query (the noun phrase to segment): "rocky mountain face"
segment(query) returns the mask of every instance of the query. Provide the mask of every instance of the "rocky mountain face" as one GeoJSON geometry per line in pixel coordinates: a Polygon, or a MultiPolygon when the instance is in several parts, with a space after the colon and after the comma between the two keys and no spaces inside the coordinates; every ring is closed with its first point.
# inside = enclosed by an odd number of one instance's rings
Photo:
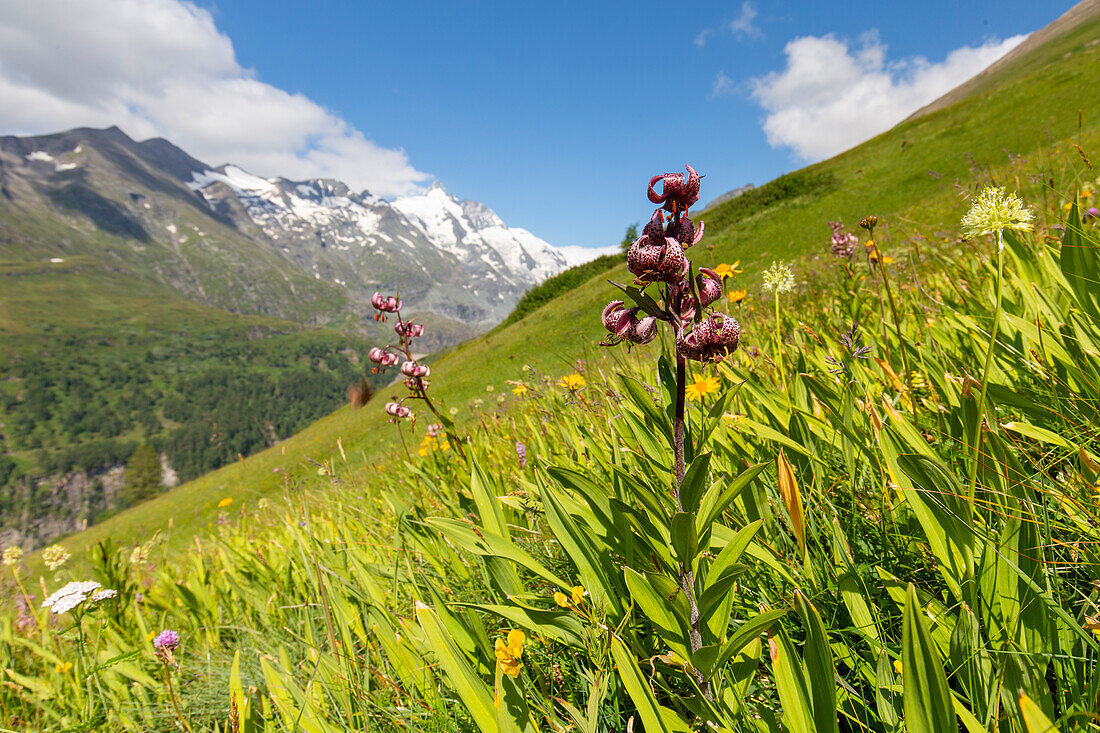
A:
{"type": "Polygon", "coordinates": [[[421,194],[388,202],[367,192],[354,192],[337,180],[262,179],[230,164],[214,169],[160,138],[136,143],[116,127],[105,130],[79,129],[54,135],[0,138],[0,218],[6,225],[0,236],[0,257],[18,260],[90,255],[169,286],[195,302],[237,312],[273,315],[304,323],[370,328],[369,296],[376,290],[400,292],[408,310],[440,325],[436,332],[452,342],[489,328],[504,318],[526,289],[568,266],[561,252],[525,230],[509,227],[483,203],[455,198],[437,183],[421,194]]]}
{"type": "Polygon", "coordinates": [[[490,209],[475,201],[459,200],[435,182],[425,193],[388,202],[366,192],[353,192],[342,182],[326,179],[299,181],[260,178],[232,165],[195,173],[189,185],[207,201],[215,213],[256,238],[266,240],[277,251],[315,279],[340,285],[357,302],[366,302],[374,291],[399,292],[408,306],[468,324],[476,330],[483,330],[504,319],[524,290],[565,268],[565,258],[554,248],[525,230],[510,228],[490,209]]]}

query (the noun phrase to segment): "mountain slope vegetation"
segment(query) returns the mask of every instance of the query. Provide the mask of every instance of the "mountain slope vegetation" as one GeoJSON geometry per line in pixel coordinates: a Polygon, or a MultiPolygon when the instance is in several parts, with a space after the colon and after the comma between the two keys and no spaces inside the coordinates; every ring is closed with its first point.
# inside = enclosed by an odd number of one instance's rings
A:
{"type": "MultiPolygon", "coordinates": [[[[1022,60],[1022,73],[1002,79],[994,92],[977,94],[931,114],[905,122],[851,150],[757,188],[753,193],[763,205],[749,208],[737,198],[708,211],[705,250],[710,261],[740,262],[745,272],[732,286],[750,290],[741,311],[770,308],[769,300],[759,292],[760,273],[773,261],[793,261],[798,276],[813,272],[828,254],[829,221],[843,221],[852,226],[870,212],[880,216],[880,244],[889,255],[954,232],[979,175],[1021,189],[1030,184],[1044,205],[1053,194],[1021,174],[1023,160],[1061,160],[1077,144],[1087,151],[1100,140],[1100,62],[1100,15],[1091,13],[1022,60]],[[825,183],[792,187],[790,179],[825,183]]],[[[629,282],[625,264],[591,279],[507,327],[476,338],[448,352],[433,363],[433,390],[443,402],[460,410],[459,419],[474,419],[473,399],[485,399],[486,384],[503,390],[509,381],[524,378],[524,364],[550,375],[572,371],[575,361],[607,357],[597,346],[604,332],[598,316],[601,308],[619,294],[606,281],[629,282]]],[[[401,448],[379,405],[397,390],[384,391],[362,412],[345,408],[317,423],[272,454],[263,454],[250,464],[235,464],[178,490],[144,512],[134,532],[152,531],[181,505],[207,507],[190,517],[177,516],[177,526],[193,527],[209,518],[213,498],[226,486],[246,487],[258,496],[279,489],[284,482],[271,480],[270,472],[286,454],[320,460],[335,450],[337,438],[378,462],[401,448]]],[[[129,524],[130,514],[96,532],[73,539],[75,544],[91,542],[129,524]]],[[[745,331],[744,344],[763,346],[769,336],[745,331]]],[[[704,161],[695,161],[705,174],[704,161]]]]}
{"type": "Polygon", "coordinates": [[[707,237],[689,253],[695,265],[742,262],[723,284],[747,297],[717,303],[742,323],[740,349],[715,368],[690,367],[684,424],[679,419],[685,379],[673,373],[674,347],[668,335],[632,351],[603,349],[600,310],[631,277],[622,265],[579,284],[511,324],[439,355],[432,363],[432,398],[455,413],[466,456],[418,421],[389,424],[380,406],[400,388],[383,389],[363,410],[341,409],[274,448],[225,467],[61,543],[85,559],[52,576],[48,588],[91,574],[118,599],[65,601],[77,611],[67,632],[40,624],[28,599],[0,627],[0,665],[12,670],[0,697],[11,721],[47,731],[107,723],[134,730],[498,730],[800,731],[1091,731],[1097,714],[1098,543],[1100,303],[1094,285],[1100,274],[1100,181],[1088,155],[1100,141],[1100,121],[1088,118],[1100,94],[1100,19],[1091,16],[1052,40],[1070,49],[985,92],[906,123],[840,156],[766,185],[709,212],[707,237]],[[961,236],[959,221],[981,191],[1000,184],[1018,192],[1029,206],[1003,234],[961,236]],[[761,288],[762,271],[774,260],[792,262],[794,291],[761,288]],[[855,235],[854,255],[833,257],[829,221],[843,221],[855,235]],[[688,469],[681,477],[671,466],[682,449],[688,469]]]}

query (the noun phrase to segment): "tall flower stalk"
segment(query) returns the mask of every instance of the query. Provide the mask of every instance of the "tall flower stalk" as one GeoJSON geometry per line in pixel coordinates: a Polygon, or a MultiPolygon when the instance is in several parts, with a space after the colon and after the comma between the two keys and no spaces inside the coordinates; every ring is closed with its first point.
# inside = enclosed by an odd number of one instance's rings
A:
{"type": "MultiPolygon", "coordinates": [[[[376,309],[375,320],[385,322],[390,314],[396,318],[394,331],[398,338],[397,343],[369,349],[368,358],[373,364],[372,373],[384,373],[386,369],[400,364],[399,370],[405,378],[403,383],[409,393],[401,398],[395,397],[383,407],[392,422],[416,419],[413,410],[404,403],[410,400],[420,400],[435,416],[444,427],[449,441],[461,458],[465,461],[465,454],[459,437],[455,434],[453,420],[439,410],[428,394],[430,369],[428,365],[420,364],[413,354],[413,341],[424,333],[424,325],[404,320],[401,314],[402,301],[396,296],[383,296],[377,292],[371,298],[372,306],[376,309]]],[[[364,404],[370,391],[364,387],[354,391],[353,403],[364,404]]],[[[404,437],[402,433],[401,438],[404,446],[404,437]]]]}
{"type": "Polygon", "coordinates": [[[861,220],[860,226],[869,232],[872,258],[873,262],[877,263],[887,294],[887,298],[891,311],[901,354],[906,383],[912,404],[915,413],[917,401],[912,388],[912,373],[910,368],[906,345],[902,334],[898,312],[891,288],[887,269],[888,259],[883,256],[878,246],[874,233],[874,229],[878,222],[878,217],[872,215],[861,220]]]}
{"type": "Polygon", "coordinates": [[[788,265],[773,262],[769,268],[763,273],[764,289],[773,293],[775,324],[776,365],[779,372],[784,393],[788,392],[784,369],[780,321],[779,298],[780,294],[791,292],[795,284],[793,273],[788,265]]]}
{"type": "MultiPolygon", "coordinates": [[[[628,308],[622,300],[611,301],[603,310],[602,321],[611,335],[603,344],[609,346],[625,342],[634,345],[648,344],[656,338],[657,322],[667,323],[674,335],[676,365],[672,440],[673,462],[673,497],[678,515],[687,515],[693,523],[697,507],[685,507],[682,492],[685,474],[685,398],[688,360],[715,364],[736,349],[739,343],[740,327],[737,321],[724,313],[706,310],[722,296],[722,277],[710,268],[699,268],[695,276],[686,251],[702,239],[704,228],[701,221],[697,228],[689,215],[689,208],[699,200],[700,176],[690,165],[686,173],[669,173],[652,177],[647,190],[648,200],[658,205],[640,238],[631,244],[627,253],[627,265],[635,278],[633,287],[616,284],[636,305],[628,308]],[[659,301],[645,293],[650,286],[657,286],[659,301]],[[654,189],[660,182],[661,192],[654,189]]],[[[692,560],[680,557],[676,585],[686,598],[689,608],[689,645],[693,654],[702,647],[699,612],[692,560]]],[[[710,697],[709,680],[694,666],[692,672],[703,693],[710,697]]]]}
{"type": "Polygon", "coordinates": [[[1003,289],[1004,230],[1031,231],[1034,214],[1023,203],[1015,193],[1008,194],[1003,187],[988,187],[981,192],[961,221],[964,234],[970,239],[995,233],[998,247],[997,256],[996,299],[990,336],[983,367],[978,402],[978,412],[972,432],[972,448],[973,452],[968,483],[968,494],[971,499],[975,497],[980,450],[981,431],[983,422],[989,374],[1001,316],[1003,289]]]}

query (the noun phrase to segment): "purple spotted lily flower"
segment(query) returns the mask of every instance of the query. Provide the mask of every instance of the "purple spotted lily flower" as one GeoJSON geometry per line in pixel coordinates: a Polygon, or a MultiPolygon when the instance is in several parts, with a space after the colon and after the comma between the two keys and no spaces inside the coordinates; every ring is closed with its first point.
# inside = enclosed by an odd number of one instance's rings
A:
{"type": "Polygon", "coordinates": [[[698,281],[698,286],[700,306],[704,308],[710,305],[721,297],[722,291],[722,279],[711,268],[699,268],[700,275],[698,281]]]}
{"type": "Polygon", "coordinates": [[[650,181],[647,192],[650,201],[655,204],[663,204],[663,208],[668,211],[674,213],[685,211],[699,200],[699,194],[701,181],[699,175],[691,166],[687,165],[688,174],[686,178],[683,173],[670,173],[654,176],[650,181]],[[662,192],[658,194],[653,187],[658,181],[662,181],[662,192]]]}
{"type": "Polygon", "coordinates": [[[652,341],[656,336],[656,319],[651,316],[636,318],[640,308],[626,309],[622,300],[617,300],[610,303],[604,308],[602,318],[604,326],[612,335],[609,342],[600,342],[604,345],[612,345],[625,341],[635,344],[646,344],[652,341]]]}
{"type": "Polygon", "coordinates": [[[424,326],[421,324],[399,321],[394,327],[395,333],[399,336],[407,336],[410,338],[415,338],[421,336],[424,330],[424,326]]]}
{"type": "Polygon", "coordinates": [[[656,282],[678,283],[685,275],[689,266],[681,245],[672,237],[663,237],[659,244],[653,242],[653,237],[642,236],[630,246],[627,256],[628,267],[635,276],[635,283],[641,285],[656,282]]]}
{"type": "MultiPolygon", "coordinates": [[[[688,215],[689,208],[699,200],[700,176],[691,166],[686,166],[687,173],[670,173],[652,177],[647,188],[647,195],[652,203],[659,204],[637,240],[630,245],[627,254],[628,268],[635,277],[634,284],[644,290],[653,283],[664,284],[660,296],[664,313],[637,318],[644,302],[635,298],[639,307],[627,308],[623,301],[612,301],[603,310],[602,321],[611,336],[603,345],[648,343],[656,338],[656,320],[667,321],[673,327],[679,357],[710,363],[718,361],[737,347],[741,328],[735,319],[719,314],[707,315],[704,311],[718,301],[722,293],[722,278],[709,268],[700,268],[694,282],[690,276],[691,265],[686,252],[701,240],[704,232],[703,222],[696,224],[688,215]]],[[[651,302],[645,308],[653,314],[651,302]]]]}
{"type": "Polygon", "coordinates": [[[739,323],[731,317],[720,313],[713,313],[696,324],[690,332],[677,335],[676,344],[677,353],[686,358],[702,362],[717,363],[738,347],[740,332],[739,323]]]}
{"type": "Polygon", "coordinates": [[[377,347],[372,347],[368,353],[368,359],[372,362],[384,368],[396,365],[399,359],[397,355],[377,347]]]}
{"type": "Polygon", "coordinates": [[[379,292],[375,292],[371,298],[371,304],[377,310],[388,313],[395,313],[401,309],[401,301],[393,296],[382,296],[379,292]]]}
{"type": "Polygon", "coordinates": [[[392,401],[386,404],[384,409],[386,413],[395,418],[403,419],[412,417],[412,410],[408,407],[392,401]]]}
{"type": "Polygon", "coordinates": [[[401,373],[409,377],[418,378],[423,378],[430,375],[430,367],[424,365],[420,365],[413,360],[403,362],[400,368],[401,373]]]}

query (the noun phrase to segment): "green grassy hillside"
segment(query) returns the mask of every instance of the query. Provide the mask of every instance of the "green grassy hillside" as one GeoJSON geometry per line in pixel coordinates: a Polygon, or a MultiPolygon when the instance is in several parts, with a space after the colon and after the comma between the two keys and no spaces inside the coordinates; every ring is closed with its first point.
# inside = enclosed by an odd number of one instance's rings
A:
{"type": "MultiPolygon", "coordinates": [[[[1097,46],[1084,42],[990,91],[913,121],[827,162],[790,174],[708,213],[708,239],[689,252],[696,266],[741,260],[744,270],[724,284],[749,296],[717,303],[742,323],[741,348],[713,367],[674,355],[665,322],[658,341],[632,350],[599,348],[601,307],[616,294],[605,278],[630,279],[622,266],[577,284],[513,323],[432,359],[431,393],[469,438],[462,449],[426,434],[427,412],[414,423],[387,424],[380,404],[399,389],[384,389],[363,410],[341,409],[274,448],[236,462],[63,542],[78,555],[70,564],[57,549],[28,560],[6,549],[2,571],[9,602],[0,612],[0,729],[343,733],[347,731],[730,731],[1089,733],[1100,730],[1100,395],[1100,216],[1093,215],[1100,183],[1088,155],[1099,141],[1097,46]],[[853,257],[831,256],[828,221],[840,219],[861,238],[853,257]],[[761,273],[772,260],[793,261],[795,287],[764,292],[761,273]],[[39,595],[89,577],[111,590],[99,598],[80,585],[39,604],[39,595]],[[891,260],[871,261],[877,251],[855,221],[876,214],[875,239],[891,260]],[[1018,192],[1026,204],[1008,202],[998,183],[1018,192]]],[[[1095,25],[1071,31],[1084,40],[1100,32],[1095,25]]]]}
{"type": "Polygon", "coordinates": [[[164,454],[180,479],[189,480],[287,437],[343,403],[348,385],[360,378],[368,342],[363,338],[267,317],[239,315],[189,302],[158,284],[106,266],[90,257],[70,257],[59,263],[0,263],[0,337],[3,341],[0,364],[0,525],[22,526],[41,516],[64,517],[73,526],[93,521],[128,501],[94,491],[78,500],[54,496],[50,487],[34,488],[34,477],[78,471],[98,471],[127,461],[139,445],[148,444],[164,454]]]}
{"type": "MultiPolygon", "coordinates": [[[[1021,156],[1035,161],[1062,158],[1075,142],[1089,151],[1100,139],[1100,45],[1088,43],[1100,35],[1100,18],[1093,18],[1024,58],[987,90],[940,111],[905,123],[847,152],[783,177],[707,212],[705,239],[691,254],[697,264],[741,261],[745,273],[734,284],[749,290],[742,312],[767,305],[756,288],[761,271],[774,260],[793,261],[800,280],[820,266],[815,258],[828,256],[829,220],[845,221],[851,228],[869,212],[880,216],[880,242],[887,253],[907,251],[910,240],[955,231],[976,175],[990,177],[1021,190],[1026,189],[1043,201],[1044,190],[1037,181],[1020,180],[1021,156]]],[[[508,380],[525,380],[524,364],[555,377],[573,371],[575,359],[616,358],[596,346],[603,335],[598,311],[618,293],[606,280],[630,281],[624,264],[565,293],[521,320],[446,352],[433,365],[433,393],[449,407],[458,407],[458,422],[477,426],[473,400],[492,401],[509,387],[508,380]]],[[[273,450],[200,478],[153,503],[65,541],[75,549],[107,536],[138,538],[173,519],[179,538],[211,518],[216,502],[227,490],[257,496],[282,489],[286,479],[272,474],[274,467],[294,469],[335,455],[337,440],[372,463],[387,462],[402,454],[395,428],[387,425],[380,405],[394,392],[382,390],[375,401],[359,412],[344,407],[273,450]]],[[[763,343],[769,336],[745,331],[744,344],[763,343]]],[[[706,161],[688,161],[705,173],[706,161]]]]}

